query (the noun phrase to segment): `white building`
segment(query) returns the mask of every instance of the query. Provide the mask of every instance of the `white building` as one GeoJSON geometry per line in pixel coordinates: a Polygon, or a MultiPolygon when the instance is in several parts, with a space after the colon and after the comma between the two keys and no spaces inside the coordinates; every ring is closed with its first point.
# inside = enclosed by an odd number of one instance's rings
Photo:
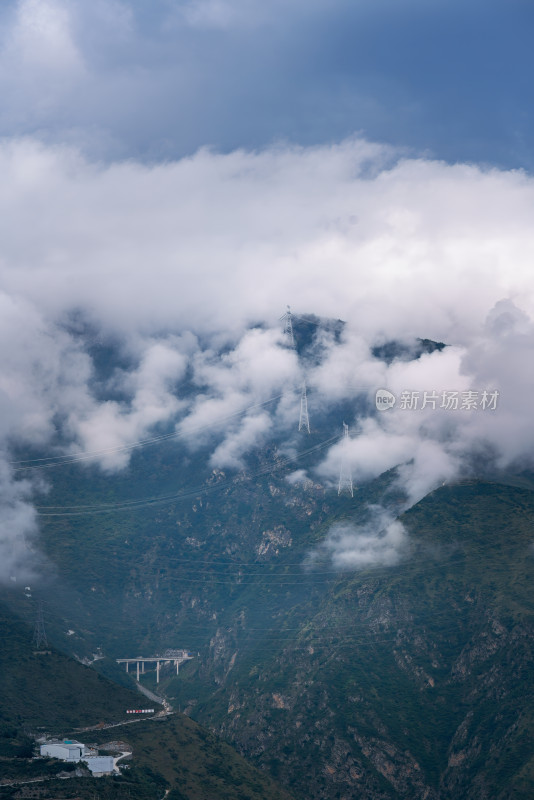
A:
{"type": "Polygon", "coordinates": [[[114,770],[114,760],[112,756],[91,756],[83,759],[87,765],[93,776],[97,777],[112,773],[114,770]]]}
{"type": "Polygon", "coordinates": [[[40,750],[41,756],[47,756],[70,762],[76,762],[80,761],[87,751],[85,745],[79,742],[71,740],[65,740],[63,741],[51,741],[41,745],[40,750]]]}

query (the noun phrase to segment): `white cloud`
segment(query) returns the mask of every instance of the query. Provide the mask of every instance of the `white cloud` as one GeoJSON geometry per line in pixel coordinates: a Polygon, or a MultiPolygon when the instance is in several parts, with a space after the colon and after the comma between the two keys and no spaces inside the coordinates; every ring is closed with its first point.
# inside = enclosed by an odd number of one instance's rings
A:
{"type": "Polygon", "coordinates": [[[217,155],[204,151],[178,162],[147,167],[127,162],[104,167],[88,164],[71,150],[48,148],[25,140],[0,147],[0,169],[5,177],[0,194],[3,274],[2,285],[11,293],[20,293],[55,317],[66,307],[84,307],[109,327],[149,332],[172,326],[199,331],[241,331],[247,321],[267,320],[273,324],[288,302],[315,313],[347,319],[351,330],[368,340],[380,335],[409,337],[417,333],[454,343],[464,343],[478,332],[490,308],[503,297],[516,296],[527,313],[534,309],[530,272],[534,241],[529,222],[534,200],[533,182],[521,175],[420,161],[404,161],[370,179],[360,174],[370,161],[381,165],[387,150],[353,140],[331,147],[217,155]],[[417,217],[417,225],[402,226],[397,219],[401,211],[417,217]]]}
{"type": "Polygon", "coordinates": [[[336,523],[331,527],[324,541],[317,550],[308,555],[307,565],[312,566],[321,557],[327,556],[335,567],[341,569],[361,569],[380,566],[393,566],[408,554],[408,536],[402,523],[391,516],[384,509],[375,506],[370,508],[371,519],[368,523],[358,526],[348,521],[336,523]]]}
{"type": "Polygon", "coordinates": [[[35,511],[31,503],[31,485],[25,481],[14,482],[9,468],[5,462],[0,460],[0,583],[13,579],[20,580],[27,580],[33,577],[36,566],[36,552],[34,548],[34,544],[38,531],[35,511]]]}
{"type": "MultiPolygon", "coordinates": [[[[494,412],[402,411],[399,406],[377,418],[360,419],[348,449],[356,481],[365,481],[395,466],[411,503],[443,481],[453,479],[472,450],[488,442],[503,465],[531,454],[534,436],[531,418],[534,295],[532,287],[534,180],[525,175],[422,160],[395,160],[392,150],[357,140],[308,149],[278,147],[262,152],[221,155],[204,150],[182,161],[148,166],[132,162],[92,165],[74,151],[23,140],[0,143],[0,331],[7,346],[0,355],[0,444],[24,440],[43,446],[60,426],[72,449],[111,450],[97,459],[108,471],[126,466],[129,452],[116,450],[162,426],[178,425],[178,433],[213,443],[213,464],[240,467],[244,456],[274,430],[286,430],[298,408],[298,391],[306,372],[312,410],[362,393],[371,404],[377,387],[393,391],[500,390],[499,408],[494,412]],[[134,363],[129,372],[116,371],[108,385],[124,397],[95,395],[93,365],[81,338],[69,333],[64,324],[77,311],[105,336],[114,335],[134,363]],[[284,347],[278,318],[290,301],[295,310],[347,321],[339,340],[323,333],[316,349],[318,363],[298,364],[296,353],[284,347]],[[372,356],[372,345],[392,339],[413,342],[417,335],[444,341],[452,346],[410,362],[395,361],[389,366],[372,356]],[[198,396],[181,398],[179,386],[186,373],[198,396]],[[216,437],[211,428],[221,420],[216,437]]],[[[334,483],[339,473],[340,446],[331,450],[319,472],[334,483]]],[[[15,495],[17,480],[7,478],[15,495]]]]}
{"type": "MultiPolygon", "coordinates": [[[[361,420],[353,429],[349,443],[336,443],[318,469],[320,476],[335,484],[343,457],[350,465],[356,482],[369,480],[397,466],[398,482],[405,491],[407,506],[412,504],[444,482],[453,480],[467,470],[473,455],[485,450],[486,467],[514,467],[518,462],[531,463],[534,444],[534,427],[531,423],[530,401],[534,394],[534,379],[528,365],[534,351],[534,322],[510,301],[499,301],[488,315],[488,319],[471,341],[460,347],[449,347],[407,362],[395,361],[383,370],[382,381],[368,392],[369,402],[373,402],[375,389],[386,387],[397,396],[395,408],[361,420]],[[457,393],[458,406],[448,409],[442,407],[444,393],[457,393]],[[403,407],[402,393],[414,394],[418,403],[412,408],[403,407]],[[477,407],[462,407],[468,392],[472,393],[477,407]],[[495,391],[498,395],[493,409],[490,399],[495,391]]],[[[321,369],[328,371],[328,361],[321,369]]]]}
{"type": "Polygon", "coordinates": [[[73,93],[85,76],[85,64],[73,37],[71,14],[66,4],[55,0],[21,0],[17,5],[11,26],[6,26],[0,33],[0,88],[3,99],[3,107],[0,116],[4,129],[35,128],[55,114],[59,114],[61,106],[74,97],[73,93]]]}
{"type": "Polygon", "coordinates": [[[210,462],[213,467],[240,469],[244,467],[243,455],[262,444],[265,437],[272,427],[272,420],[267,413],[258,414],[245,416],[237,431],[226,435],[223,442],[217,446],[210,458],[210,462]]]}
{"type": "Polygon", "coordinates": [[[191,405],[188,413],[179,423],[178,432],[186,437],[191,448],[204,445],[217,434],[224,436],[224,441],[218,445],[211,458],[213,466],[243,468],[242,458],[250,449],[258,446],[272,426],[272,421],[266,412],[275,413],[278,429],[287,424],[291,406],[294,405],[294,391],[299,373],[296,352],[283,346],[281,331],[254,329],[245,332],[236,346],[222,355],[210,349],[197,352],[191,363],[193,381],[198,387],[198,393],[191,405]]]}
{"type": "Polygon", "coordinates": [[[187,356],[177,349],[183,342],[177,337],[172,337],[167,341],[147,341],[138,368],[128,373],[117,376],[115,382],[128,397],[128,401],[109,400],[100,402],[87,392],[84,403],[69,409],[67,426],[74,441],[72,450],[92,451],[96,453],[94,459],[104,468],[112,471],[126,466],[130,459],[130,451],[121,449],[139,440],[144,439],[155,426],[171,422],[184,404],[175,395],[176,384],[183,378],[188,362],[187,356]]]}
{"type": "Polygon", "coordinates": [[[68,14],[65,5],[51,0],[21,0],[18,6],[16,23],[5,49],[10,49],[24,62],[38,68],[57,69],[61,71],[74,69],[79,63],[77,50],[73,43],[68,14]]]}

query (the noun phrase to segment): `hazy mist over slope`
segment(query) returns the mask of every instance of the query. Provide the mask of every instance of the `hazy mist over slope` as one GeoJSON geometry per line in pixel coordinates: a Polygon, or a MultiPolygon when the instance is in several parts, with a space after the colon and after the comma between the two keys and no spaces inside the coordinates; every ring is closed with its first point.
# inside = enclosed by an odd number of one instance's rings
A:
{"type": "Polygon", "coordinates": [[[303,379],[316,410],[359,398],[358,411],[350,414],[351,441],[332,445],[311,477],[335,485],[342,456],[351,464],[355,482],[364,482],[394,467],[407,506],[478,461],[502,467],[531,458],[533,431],[530,420],[534,303],[532,284],[534,184],[531,169],[531,104],[525,102],[533,57],[529,36],[533,12],[522,3],[495,3],[490,12],[479,3],[353,3],[293,0],[286,4],[214,0],[96,0],[7,0],[0,9],[0,433],[0,573],[3,580],[26,575],[40,534],[34,502],[43,503],[54,472],[39,461],[31,472],[12,461],[29,448],[36,458],[90,452],[81,459],[111,474],[128,467],[133,442],[174,431],[192,447],[208,447],[211,467],[242,470],[247,454],[275,437],[290,452],[303,379]],[[289,303],[294,313],[345,322],[340,336],[319,325],[307,360],[286,347],[280,318],[289,303]],[[413,349],[417,336],[448,344],[413,360],[376,358],[376,347],[394,341],[413,349]],[[477,392],[479,408],[441,409],[443,392],[477,392]],[[375,391],[381,387],[397,395],[397,407],[383,414],[374,412],[375,391]],[[94,359],[97,345],[114,354],[105,377],[94,359]],[[419,392],[417,409],[402,408],[401,393],[419,392]],[[480,408],[484,391],[498,399],[495,408],[480,408]],[[423,408],[424,392],[440,397],[423,408]]]}

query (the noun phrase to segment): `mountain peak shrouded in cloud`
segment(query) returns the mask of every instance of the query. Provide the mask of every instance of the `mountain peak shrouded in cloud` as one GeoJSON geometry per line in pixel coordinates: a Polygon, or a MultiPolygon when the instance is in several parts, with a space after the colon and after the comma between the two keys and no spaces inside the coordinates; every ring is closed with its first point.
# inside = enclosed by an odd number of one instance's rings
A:
{"type": "MultiPolygon", "coordinates": [[[[209,447],[212,467],[240,469],[248,455],[271,439],[290,441],[303,378],[307,381],[311,404],[324,410],[342,402],[349,411],[351,431],[348,453],[356,482],[367,481],[394,467],[408,505],[442,483],[461,476],[473,452],[488,446],[502,468],[531,453],[530,399],[533,387],[528,366],[534,343],[531,268],[534,246],[531,224],[534,183],[526,174],[397,157],[392,150],[356,139],[319,148],[285,147],[224,155],[202,150],[191,158],[148,166],[134,162],[94,165],[72,148],[49,147],[28,139],[1,144],[0,166],[4,179],[0,192],[1,328],[4,347],[0,356],[4,498],[13,497],[31,539],[36,531],[28,485],[19,483],[19,468],[8,464],[11,445],[33,446],[48,454],[92,452],[85,460],[111,472],[128,467],[132,443],[173,430],[193,446],[209,447]],[[310,326],[303,354],[286,347],[279,317],[289,302],[310,326]],[[115,351],[126,355],[102,377],[94,340],[115,341],[115,351]],[[477,393],[478,408],[442,408],[444,393],[477,393]],[[373,409],[375,392],[382,387],[397,395],[397,406],[384,414],[373,409]],[[481,408],[483,393],[499,392],[497,408],[481,408]],[[449,345],[423,353],[417,336],[449,345]],[[398,342],[402,357],[383,355],[384,342],[398,342]],[[404,392],[418,396],[418,406],[402,408],[404,392]],[[345,320],[343,325],[322,325],[319,318],[345,320]],[[436,392],[434,407],[422,399],[436,392]]],[[[339,468],[339,445],[334,444],[311,476],[335,487],[339,468]]]]}

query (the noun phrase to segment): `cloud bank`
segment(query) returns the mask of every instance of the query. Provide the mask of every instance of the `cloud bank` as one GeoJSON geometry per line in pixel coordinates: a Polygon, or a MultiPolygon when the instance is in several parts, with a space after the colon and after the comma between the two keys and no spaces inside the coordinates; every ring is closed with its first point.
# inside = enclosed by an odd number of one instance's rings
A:
{"type": "MultiPolygon", "coordinates": [[[[396,466],[407,504],[460,473],[473,454],[489,447],[498,467],[531,458],[534,433],[531,417],[534,298],[532,283],[534,180],[522,173],[406,158],[392,149],[354,138],[331,146],[303,148],[279,146],[257,152],[236,151],[226,155],[203,150],[185,159],[152,165],[132,161],[95,165],[72,148],[14,139],[0,143],[0,328],[5,346],[0,353],[0,445],[3,455],[4,520],[12,513],[9,498],[25,507],[14,541],[34,541],[35,525],[28,489],[23,490],[9,449],[22,442],[50,453],[97,450],[92,459],[108,472],[128,466],[130,442],[176,427],[178,434],[211,444],[211,465],[239,469],[250,450],[293,426],[301,383],[306,377],[312,409],[363,398],[370,412],[348,420],[354,433],[346,453],[358,483],[396,466]],[[499,391],[499,406],[493,411],[432,409],[371,411],[377,387],[396,392],[499,391]],[[284,345],[279,317],[289,302],[295,311],[346,321],[340,337],[318,328],[315,340],[316,361],[305,363],[284,345]],[[389,364],[373,355],[374,346],[394,339],[412,346],[417,335],[448,343],[448,347],[411,361],[397,359],[389,364]],[[127,363],[97,385],[94,358],[83,326],[100,342],[115,341],[127,363]]],[[[337,443],[317,469],[322,479],[335,485],[342,453],[337,443]]],[[[6,576],[19,562],[8,531],[3,571],[6,576]]]]}

